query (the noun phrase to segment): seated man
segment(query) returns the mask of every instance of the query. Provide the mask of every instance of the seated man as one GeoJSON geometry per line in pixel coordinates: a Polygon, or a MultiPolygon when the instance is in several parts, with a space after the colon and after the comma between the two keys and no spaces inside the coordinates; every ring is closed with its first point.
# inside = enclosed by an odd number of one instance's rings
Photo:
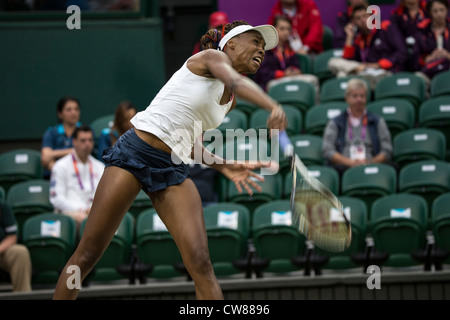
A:
{"type": "Polygon", "coordinates": [[[346,34],[344,30],[346,25],[351,22],[351,17],[354,7],[360,5],[368,5],[366,0],[347,0],[347,5],[346,10],[337,13],[336,28],[335,26],[333,41],[334,39],[334,48],[343,48],[345,43],[346,38],[346,34]]]}
{"type": "Polygon", "coordinates": [[[323,134],[323,141],[322,150],[324,158],[327,160],[327,164],[335,168],[341,175],[347,168],[370,163],[380,163],[387,162],[391,159],[392,150],[391,135],[384,119],[366,110],[367,94],[368,90],[367,85],[364,80],[354,78],[350,80],[347,87],[345,96],[348,107],[347,111],[342,113],[333,119],[329,120],[323,134]]]}
{"type": "Polygon", "coordinates": [[[74,218],[79,226],[84,219],[88,216],[96,189],[104,170],[104,164],[91,155],[94,145],[94,135],[92,129],[87,126],[83,125],[75,129],[73,137],[73,141],[74,151],[71,153],[56,161],[51,171],[50,200],[56,211],[70,216],[74,218]]]}
{"type": "Polygon", "coordinates": [[[382,21],[380,29],[374,28],[370,29],[368,25],[371,21],[371,16],[367,12],[367,6],[363,5],[359,5],[354,7],[351,17],[351,22],[345,27],[346,39],[342,58],[330,58],[328,65],[331,71],[339,77],[351,75],[360,75],[367,79],[371,85],[371,89],[375,88],[376,84],[380,79],[389,75],[393,72],[404,71],[404,63],[407,59],[408,54],[406,46],[401,39],[401,35],[397,28],[393,27],[389,21],[382,21]]]}
{"type": "Polygon", "coordinates": [[[32,270],[30,254],[27,248],[23,245],[17,243],[17,223],[10,207],[5,203],[0,203],[0,269],[7,272],[10,276],[14,292],[27,292],[31,291],[31,274],[32,270]]]}

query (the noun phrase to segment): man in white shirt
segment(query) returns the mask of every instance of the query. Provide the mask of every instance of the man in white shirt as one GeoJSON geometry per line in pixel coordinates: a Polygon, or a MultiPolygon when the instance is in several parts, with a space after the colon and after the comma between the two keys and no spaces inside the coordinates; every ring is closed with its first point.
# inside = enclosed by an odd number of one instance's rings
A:
{"type": "Polygon", "coordinates": [[[50,200],[56,211],[70,216],[74,218],[79,226],[84,219],[88,216],[97,186],[104,170],[104,164],[91,155],[94,145],[94,134],[90,127],[82,125],[76,128],[73,137],[74,152],[71,153],[56,161],[51,171],[50,200]]]}

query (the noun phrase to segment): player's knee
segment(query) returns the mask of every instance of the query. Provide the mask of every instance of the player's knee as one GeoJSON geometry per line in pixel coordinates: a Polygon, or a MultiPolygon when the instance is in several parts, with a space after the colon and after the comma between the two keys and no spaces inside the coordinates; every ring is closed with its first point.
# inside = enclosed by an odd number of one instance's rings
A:
{"type": "Polygon", "coordinates": [[[211,272],[212,271],[212,267],[208,250],[196,250],[191,259],[192,267],[192,271],[196,273],[196,274],[205,275],[211,272]]]}

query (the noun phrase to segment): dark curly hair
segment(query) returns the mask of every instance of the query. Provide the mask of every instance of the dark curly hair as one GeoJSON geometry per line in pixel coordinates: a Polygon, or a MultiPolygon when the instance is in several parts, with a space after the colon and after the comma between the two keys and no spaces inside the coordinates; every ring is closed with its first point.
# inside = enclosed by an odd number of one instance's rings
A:
{"type": "Polygon", "coordinates": [[[201,37],[201,43],[203,50],[210,49],[217,49],[222,38],[225,35],[231,30],[236,27],[242,25],[249,25],[249,23],[243,20],[237,20],[225,25],[220,25],[215,28],[209,29],[207,33],[201,37]]]}

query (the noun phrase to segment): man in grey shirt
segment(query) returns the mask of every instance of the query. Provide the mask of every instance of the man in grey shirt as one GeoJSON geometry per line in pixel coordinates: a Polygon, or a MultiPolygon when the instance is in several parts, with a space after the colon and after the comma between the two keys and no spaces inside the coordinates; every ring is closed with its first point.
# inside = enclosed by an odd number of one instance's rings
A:
{"type": "Polygon", "coordinates": [[[337,169],[341,175],[347,168],[370,163],[378,163],[389,162],[392,154],[392,148],[391,135],[384,119],[372,113],[367,111],[366,107],[368,90],[367,85],[363,80],[356,78],[349,80],[346,90],[345,98],[348,105],[348,109],[328,122],[323,134],[323,142],[322,149],[323,155],[329,165],[337,169]]]}

